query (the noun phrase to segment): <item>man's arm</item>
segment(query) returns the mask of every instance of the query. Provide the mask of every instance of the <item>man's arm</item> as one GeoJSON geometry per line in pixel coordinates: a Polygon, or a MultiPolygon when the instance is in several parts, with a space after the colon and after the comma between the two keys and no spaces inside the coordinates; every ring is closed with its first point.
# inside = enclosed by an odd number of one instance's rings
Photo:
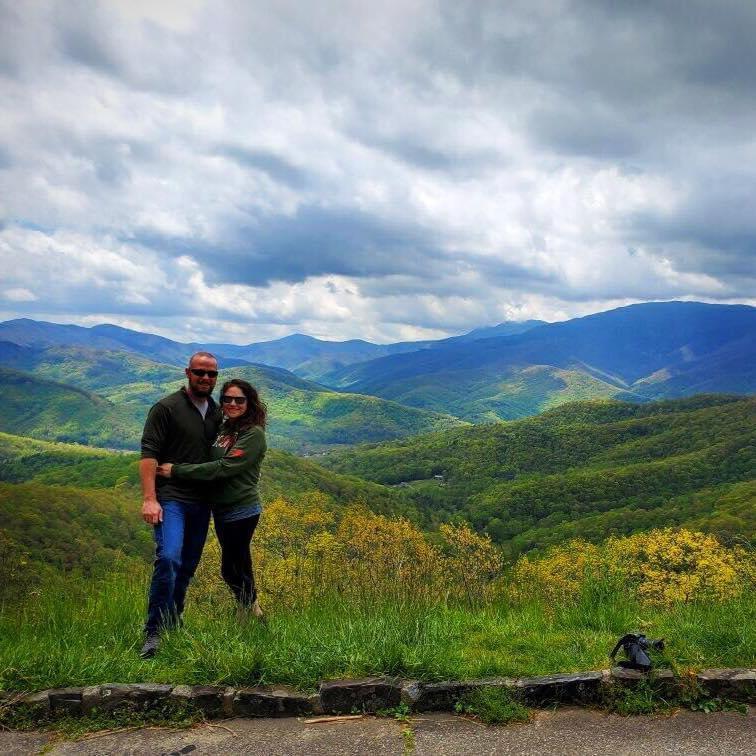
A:
{"type": "Polygon", "coordinates": [[[157,500],[155,488],[155,483],[157,463],[157,459],[147,458],[140,459],[139,470],[143,494],[142,517],[146,523],[154,525],[163,521],[163,516],[162,508],[157,500]]]}
{"type": "Polygon", "coordinates": [[[261,458],[267,449],[265,433],[260,427],[254,427],[240,433],[234,444],[222,458],[204,463],[192,464],[185,463],[173,464],[171,468],[170,477],[179,479],[198,480],[208,480],[229,478],[242,473],[261,458]]]}
{"type": "Polygon", "coordinates": [[[143,495],[142,516],[145,522],[152,525],[162,522],[163,518],[162,508],[157,500],[155,487],[156,469],[169,429],[169,414],[165,407],[158,403],[152,407],[148,415],[141,441],[141,457],[139,469],[143,495]]]}

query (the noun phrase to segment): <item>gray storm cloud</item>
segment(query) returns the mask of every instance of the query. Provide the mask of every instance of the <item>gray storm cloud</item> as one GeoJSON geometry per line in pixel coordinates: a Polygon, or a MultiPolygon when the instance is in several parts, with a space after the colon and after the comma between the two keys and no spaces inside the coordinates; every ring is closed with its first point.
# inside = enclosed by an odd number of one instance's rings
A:
{"type": "Polygon", "coordinates": [[[0,10],[0,261],[5,273],[0,299],[1,313],[112,320],[140,317],[143,327],[176,331],[182,317],[191,328],[222,329],[230,311],[265,335],[281,335],[284,325],[345,338],[369,332],[377,340],[448,332],[512,317],[563,318],[627,301],[672,298],[751,302],[754,296],[756,153],[752,124],[756,122],[756,6],[750,2],[629,3],[599,2],[390,2],[374,8],[356,0],[307,6],[297,2],[42,2],[22,4],[1,0],[0,10]],[[23,259],[41,261],[34,276],[17,263],[23,259]]]}

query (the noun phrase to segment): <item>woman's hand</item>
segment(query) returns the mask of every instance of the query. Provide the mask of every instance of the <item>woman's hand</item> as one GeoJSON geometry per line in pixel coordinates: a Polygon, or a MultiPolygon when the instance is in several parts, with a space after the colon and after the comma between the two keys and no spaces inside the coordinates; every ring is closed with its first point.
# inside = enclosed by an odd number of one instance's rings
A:
{"type": "Polygon", "coordinates": [[[159,476],[169,478],[171,477],[171,472],[173,465],[172,463],[161,463],[156,467],[156,472],[159,476]]]}

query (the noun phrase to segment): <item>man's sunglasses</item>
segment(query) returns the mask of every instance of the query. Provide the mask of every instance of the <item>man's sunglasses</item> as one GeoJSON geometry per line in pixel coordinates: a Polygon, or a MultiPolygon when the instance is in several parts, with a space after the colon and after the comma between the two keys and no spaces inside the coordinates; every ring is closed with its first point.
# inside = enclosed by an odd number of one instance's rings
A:
{"type": "Polygon", "coordinates": [[[190,372],[195,376],[200,378],[206,376],[210,378],[217,378],[218,374],[218,370],[206,370],[200,369],[190,368],[190,372]]]}
{"type": "Polygon", "coordinates": [[[243,396],[237,396],[223,395],[221,398],[222,403],[227,404],[233,403],[237,405],[242,405],[247,402],[247,398],[243,396]]]}

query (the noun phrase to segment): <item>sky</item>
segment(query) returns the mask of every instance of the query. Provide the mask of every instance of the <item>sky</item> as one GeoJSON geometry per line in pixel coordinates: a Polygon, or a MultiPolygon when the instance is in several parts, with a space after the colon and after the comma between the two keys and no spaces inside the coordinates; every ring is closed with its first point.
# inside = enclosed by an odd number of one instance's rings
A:
{"type": "Polygon", "coordinates": [[[512,0],[257,1],[145,0],[0,0],[0,320],[22,317],[86,325],[109,322],[186,341],[255,342],[299,332],[331,340],[362,338],[379,342],[442,337],[509,320],[561,320],[640,301],[680,299],[756,303],[756,2],[709,1],[512,0]]]}

